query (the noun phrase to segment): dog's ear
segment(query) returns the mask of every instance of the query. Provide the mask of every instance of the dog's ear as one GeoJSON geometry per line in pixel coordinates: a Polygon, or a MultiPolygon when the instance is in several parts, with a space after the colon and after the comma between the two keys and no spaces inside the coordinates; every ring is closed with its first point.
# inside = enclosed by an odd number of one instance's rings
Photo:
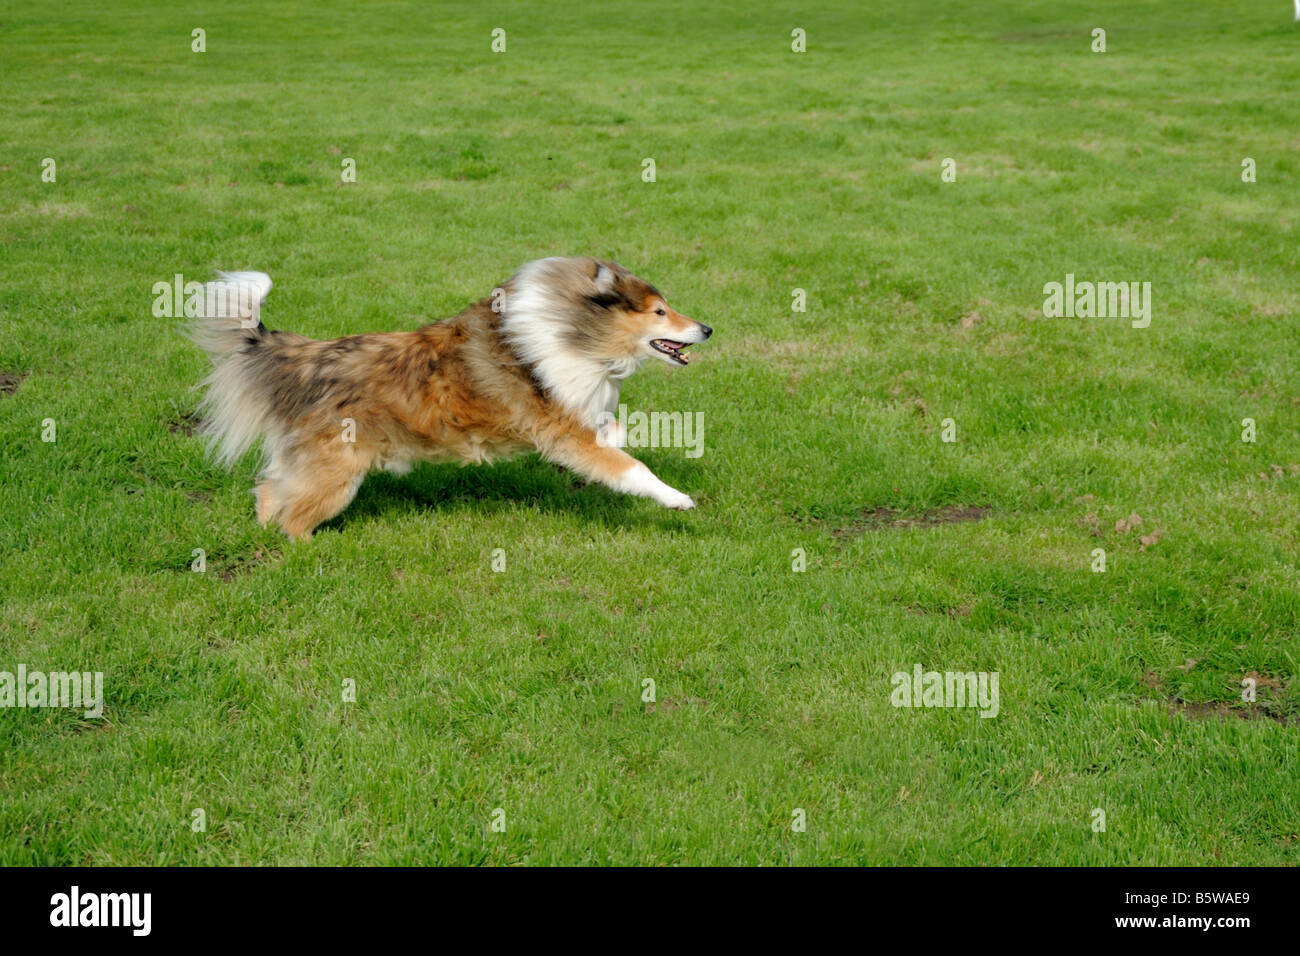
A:
{"type": "Polygon", "coordinates": [[[618,275],[606,262],[596,261],[593,281],[598,295],[607,295],[613,292],[618,284],[618,275]]]}

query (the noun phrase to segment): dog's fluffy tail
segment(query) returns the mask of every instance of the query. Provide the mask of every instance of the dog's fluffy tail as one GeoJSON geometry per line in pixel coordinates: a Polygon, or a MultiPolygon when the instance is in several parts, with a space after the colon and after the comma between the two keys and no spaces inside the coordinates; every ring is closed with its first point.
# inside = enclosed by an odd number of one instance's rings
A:
{"type": "Polygon", "coordinates": [[[190,338],[212,358],[214,369],[202,384],[207,390],[199,409],[204,421],[200,431],[209,439],[212,453],[226,468],[247,453],[273,422],[272,411],[265,389],[258,380],[258,354],[266,343],[268,332],[260,320],[261,306],[272,286],[271,279],[261,271],[218,272],[217,279],[204,285],[203,305],[189,328],[190,338]]]}
{"type": "Polygon", "coordinates": [[[216,361],[239,348],[250,336],[265,331],[260,322],[260,308],[273,285],[269,276],[260,272],[242,271],[238,272],[217,272],[217,279],[205,284],[199,313],[190,328],[190,337],[216,361]]]}

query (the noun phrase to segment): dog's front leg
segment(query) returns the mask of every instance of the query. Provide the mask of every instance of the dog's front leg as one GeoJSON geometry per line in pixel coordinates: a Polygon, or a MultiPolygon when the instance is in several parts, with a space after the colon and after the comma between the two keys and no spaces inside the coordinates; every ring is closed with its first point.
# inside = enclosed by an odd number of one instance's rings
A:
{"type": "Polygon", "coordinates": [[[673,488],[661,480],[643,463],[620,449],[602,443],[593,429],[573,428],[538,447],[545,457],[568,468],[589,479],[598,481],[616,491],[651,498],[666,507],[681,510],[693,509],[696,505],[689,496],[673,488]]]}

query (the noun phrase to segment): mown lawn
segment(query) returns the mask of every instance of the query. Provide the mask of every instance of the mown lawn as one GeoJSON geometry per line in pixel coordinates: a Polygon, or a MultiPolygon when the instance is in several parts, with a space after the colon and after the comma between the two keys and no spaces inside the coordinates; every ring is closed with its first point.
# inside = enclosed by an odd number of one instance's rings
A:
{"type": "Polygon", "coordinates": [[[103,671],[105,718],[59,709],[0,709],[0,863],[1224,864],[1300,863],[1300,573],[1300,382],[1297,378],[1300,32],[1286,3],[1133,4],[830,2],[773,9],[693,2],[463,5],[233,3],[189,13],[172,4],[8,3],[0,13],[0,669],[103,671]],[[424,466],[408,477],[373,476],[351,509],[300,546],[253,521],[251,458],[230,475],[211,465],[189,428],[205,361],[152,306],[154,283],[252,267],[275,278],[265,322],[319,337],[416,327],[485,295],[525,260],[556,253],[613,256],[717,331],[686,370],[646,367],[623,391],[630,409],[702,412],[706,453],[660,448],[637,453],[700,508],[681,514],[588,486],[532,457],[478,469],[424,466]],[[1043,316],[1044,285],[1066,277],[1152,283],[1151,323],[1043,316]],[[892,673],[925,670],[998,672],[1000,713],[891,707],[892,673]]]}

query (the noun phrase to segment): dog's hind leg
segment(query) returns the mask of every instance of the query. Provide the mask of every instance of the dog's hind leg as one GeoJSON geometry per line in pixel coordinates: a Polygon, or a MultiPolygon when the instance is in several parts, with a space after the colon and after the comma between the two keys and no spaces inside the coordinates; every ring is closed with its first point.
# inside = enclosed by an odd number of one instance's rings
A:
{"type": "Polygon", "coordinates": [[[293,449],[282,434],[272,433],[267,436],[266,443],[267,460],[253,491],[256,501],[256,517],[263,528],[276,519],[284,501],[282,490],[285,476],[290,470],[285,466],[294,459],[293,449]]]}
{"type": "Polygon", "coordinates": [[[257,521],[264,527],[274,518],[278,508],[278,503],[275,495],[274,484],[270,478],[264,478],[255,488],[257,521]]]}
{"type": "MultiPolygon", "coordinates": [[[[293,469],[277,476],[267,492],[273,510],[272,514],[290,539],[303,540],[309,538],[317,526],[340,513],[352,502],[368,470],[368,462],[358,455],[347,454],[296,460],[293,469]]],[[[259,492],[259,507],[262,500],[259,492]]]]}
{"type": "Polygon", "coordinates": [[[330,480],[317,476],[294,486],[276,518],[287,535],[294,540],[307,540],[317,526],[342,512],[353,500],[364,477],[364,472],[330,480]]]}

